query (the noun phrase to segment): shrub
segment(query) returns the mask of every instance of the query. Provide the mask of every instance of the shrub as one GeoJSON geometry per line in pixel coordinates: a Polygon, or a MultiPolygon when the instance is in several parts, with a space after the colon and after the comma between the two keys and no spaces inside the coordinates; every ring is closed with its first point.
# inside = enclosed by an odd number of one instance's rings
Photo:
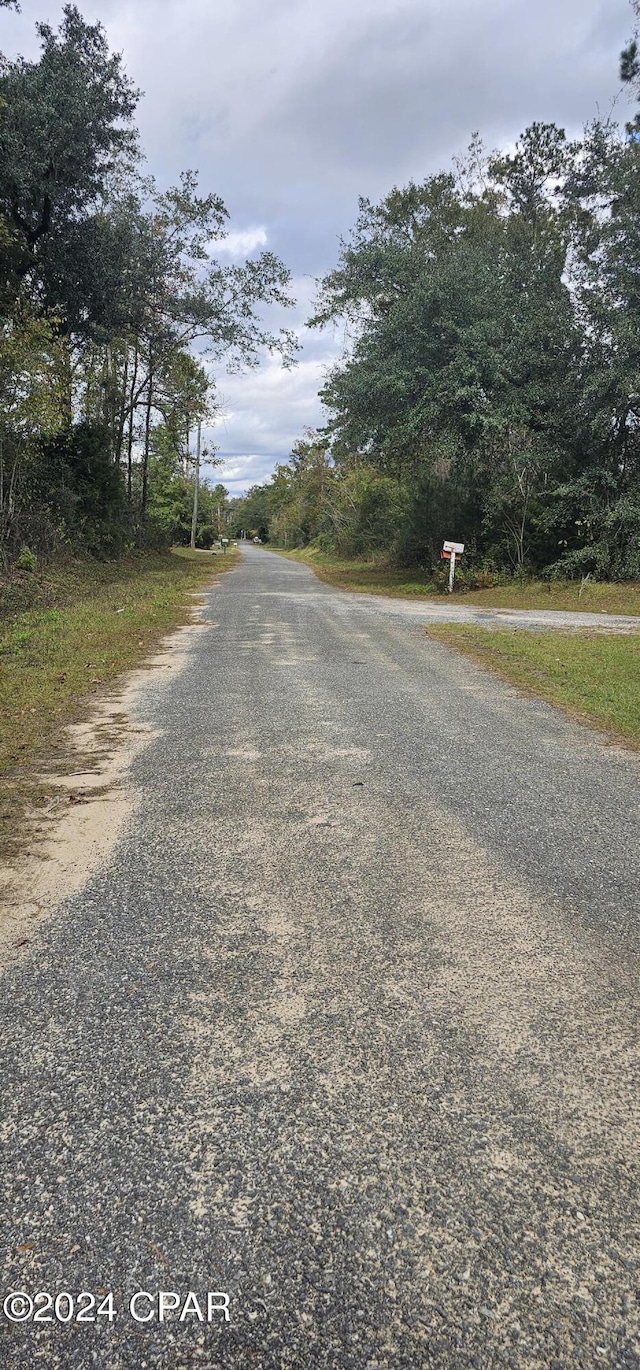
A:
{"type": "Polygon", "coordinates": [[[25,545],[22,549],[16,563],[18,569],[31,573],[37,571],[37,556],[25,545]]]}

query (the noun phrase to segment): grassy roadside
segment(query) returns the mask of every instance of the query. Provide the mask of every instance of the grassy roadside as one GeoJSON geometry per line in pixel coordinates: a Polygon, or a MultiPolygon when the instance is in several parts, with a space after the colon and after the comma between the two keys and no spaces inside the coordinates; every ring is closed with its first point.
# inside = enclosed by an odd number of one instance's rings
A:
{"type": "Polygon", "coordinates": [[[582,720],[605,730],[640,749],[640,634],[623,635],[548,631],[539,633],[510,629],[485,629],[470,625],[430,625],[426,635],[449,646],[529,693],[561,706],[582,720]]]}
{"type": "MultiPolygon", "coordinates": [[[[484,608],[556,609],[640,615],[640,583],[587,583],[581,594],[579,581],[550,582],[536,581],[521,583],[514,581],[510,584],[486,589],[462,591],[446,597],[448,603],[484,608]]],[[[427,576],[413,568],[402,569],[355,560],[340,559],[312,548],[289,552],[269,547],[272,551],[310,566],[321,580],[339,588],[362,592],[403,597],[442,600],[442,596],[428,582],[427,576]]]]}
{"type": "Polygon", "coordinates": [[[188,593],[203,587],[218,571],[232,568],[238,556],[230,551],[225,557],[180,549],[169,554],[135,554],[115,563],[75,562],[53,569],[37,581],[5,587],[5,614],[0,623],[0,823],[0,856],[5,857],[18,850],[31,831],[28,815],[43,801],[44,786],[39,773],[60,764],[65,753],[64,726],[85,716],[100,688],[137,665],[164,634],[189,619],[188,593]],[[27,598],[32,607],[21,608],[27,598]]]}

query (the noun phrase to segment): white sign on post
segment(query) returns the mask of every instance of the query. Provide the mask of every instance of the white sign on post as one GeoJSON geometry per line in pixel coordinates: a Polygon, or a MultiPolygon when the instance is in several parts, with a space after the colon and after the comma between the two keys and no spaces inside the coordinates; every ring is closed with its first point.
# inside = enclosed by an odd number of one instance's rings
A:
{"type": "Polygon", "coordinates": [[[450,560],[450,564],[449,583],[448,587],[449,593],[453,592],[456,559],[456,555],[463,555],[465,544],[445,539],[443,546],[443,555],[447,556],[450,560]]]}

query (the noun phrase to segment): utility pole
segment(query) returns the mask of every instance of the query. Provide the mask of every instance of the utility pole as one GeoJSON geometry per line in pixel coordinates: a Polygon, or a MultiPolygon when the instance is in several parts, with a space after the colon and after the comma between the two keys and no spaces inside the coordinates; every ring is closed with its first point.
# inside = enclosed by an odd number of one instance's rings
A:
{"type": "Polygon", "coordinates": [[[194,487],[193,508],[190,548],[195,550],[197,525],[200,467],[201,443],[201,423],[199,420],[197,431],[197,444],[194,487]]]}

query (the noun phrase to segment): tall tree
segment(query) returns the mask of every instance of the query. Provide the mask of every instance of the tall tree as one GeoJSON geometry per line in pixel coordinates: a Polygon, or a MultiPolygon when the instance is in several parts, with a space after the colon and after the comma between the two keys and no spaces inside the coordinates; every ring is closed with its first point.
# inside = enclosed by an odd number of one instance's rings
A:
{"type": "Polygon", "coordinates": [[[334,441],[425,492],[431,515],[421,510],[424,548],[432,558],[452,522],[479,549],[504,542],[503,554],[522,565],[532,543],[536,492],[571,459],[567,449],[575,407],[579,346],[570,292],[564,277],[570,236],[556,190],[565,178],[575,153],[560,129],[533,124],[510,157],[478,159],[478,143],[473,144],[473,176],[441,175],[392,193],[377,208],[363,203],[352,239],[343,248],[339,266],[322,281],[315,325],[341,315],[350,320],[356,334],[350,351],[334,369],[323,392],[334,441]]]}
{"type": "Polygon", "coordinates": [[[37,24],[43,50],[38,62],[2,59],[0,70],[0,209],[17,232],[23,250],[22,273],[32,268],[45,252],[47,239],[64,231],[69,224],[83,217],[103,194],[109,174],[120,157],[136,154],[136,134],[131,123],[139,95],[123,71],[120,55],[110,54],[103,26],[86,24],[75,5],[66,5],[58,33],[45,23],[37,24]]]}
{"type": "MultiPolygon", "coordinates": [[[[72,466],[80,483],[93,471],[108,470],[104,489],[124,472],[135,523],[144,522],[149,498],[149,474],[155,427],[176,425],[178,411],[187,448],[187,424],[204,417],[203,370],[191,350],[237,368],[257,365],[266,347],[290,364],[297,344],[291,332],[271,328],[265,320],[264,306],[289,306],[289,270],[269,251],[241,265],[221,266],[211,249],[226,230],[228,212],[217,194],[200,194],[194,173],[186,172],[176,187],[163,192],[139,173],[137,133],[133,121],[138,95],[123,69],[120,56],[111,53],[102,25],[85,23],[75,5],[67,4],[59,30],[37,25],[42,49],[37,61],[0,59],[0,377],[9,398],[1,415],[3,470],[24,471],[28,447],[36,466],[47,450],[65,482],[72,466]],[[43,421],[21,433],[12,397],[32,394],[35,377],[56,395],[56,420],[67,436],[43,421]],[[34,355],[25,355],[30,339],[34,355]]],[[[59,523],[71,535],[72,505],[59,523]]],[[[16,479],[4,483],[15,505],[16,479]]],[[[34,402],[31,412],[42,417],[48,406],[34,402]]],[[[45,481],[41,499],[53,498],[45,481]]]]}

